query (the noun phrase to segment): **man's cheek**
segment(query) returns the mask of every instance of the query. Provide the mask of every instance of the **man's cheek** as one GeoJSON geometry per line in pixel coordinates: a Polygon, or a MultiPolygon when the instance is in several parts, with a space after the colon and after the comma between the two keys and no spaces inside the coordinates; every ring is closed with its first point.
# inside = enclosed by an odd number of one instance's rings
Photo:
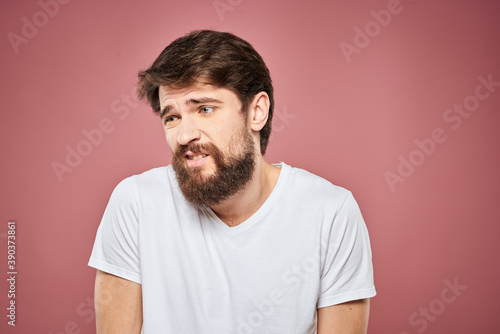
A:
{"type": "Polygon", "coordinates": [[[177,148],[176,146],[172,144],[172,143],[169,139],[167,135],[167,143],[172,153],[175,153],[177,148]]]}

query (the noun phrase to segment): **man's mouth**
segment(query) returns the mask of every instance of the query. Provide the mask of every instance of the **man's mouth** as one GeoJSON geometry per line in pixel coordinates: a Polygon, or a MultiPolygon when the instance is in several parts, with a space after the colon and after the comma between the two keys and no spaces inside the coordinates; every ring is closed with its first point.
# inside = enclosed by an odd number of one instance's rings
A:
{"type": "Polygon", "coordinates": [[[187,159],[192,160],[198,160],[208,156],[208,154],[200,154],[196,155],[192,155],[194,156],[186,155],[187,159]]]}
{"type": "Polygon", "coordinates": [[[209,154],[207,153],[201,153],[197,152],[195,153],[191,152],[187,152],[187,154],[185,154],[186,164],[188,168],[193,168],[200,167],[208,160],[209,154]]]}

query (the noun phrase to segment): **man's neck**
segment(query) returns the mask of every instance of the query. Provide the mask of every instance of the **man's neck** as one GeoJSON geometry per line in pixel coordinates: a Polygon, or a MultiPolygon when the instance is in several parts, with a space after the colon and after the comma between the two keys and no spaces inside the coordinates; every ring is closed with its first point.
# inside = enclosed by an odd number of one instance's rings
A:
{"type": "Polygon", "coordinates": [[[239,225],[250,217],[262,206],[269,196],[276,185],[280,174],[280,168],[267,163],[261,156],[257,161],[253,177],[245,188],[227,200],[219,204],[210,207],[224,223],[230,227],[239,225]]]}

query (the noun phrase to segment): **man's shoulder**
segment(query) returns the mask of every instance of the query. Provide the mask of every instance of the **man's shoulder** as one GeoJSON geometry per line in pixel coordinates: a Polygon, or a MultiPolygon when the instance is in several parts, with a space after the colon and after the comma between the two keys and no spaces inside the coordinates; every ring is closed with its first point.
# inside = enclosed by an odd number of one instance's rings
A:
{"type": "Polygon", "coordinates": [[[278,193],[279,201],[292,207],[301,208],[315,208],[319,210],[325,209],[330,211],[335,212],[340,208],[352,192],[340,186],[334,184],[325,178],[304,169],[297,167],[292,167],[283,163],[282,165],[285,169],[284,177],[280,191],[278,193]]]}
{"type": "Polygon", "coordinates": [[[153,168],[138,174],[131,176],[137,178],[137,180],[144,181],[154,180],[159,181],[169,177],[170,171],[172,168],[171,164],[166,166],[162,166],[153,168]]]}
{"type": "Polygon", "coordinates": [[[117,185],[116,189],[131,189],[133,188],[141,190],[145,190],[164,187],[170,185],[171,177],[171,165],[166,166],[156,167],[146,171],[136,174],[129,176],[124,179],[117,185]]]}
{"type": "Polygon", "coordinates": [[[336,185],[327,179],[304,169],[296,167],[289,167],[287,179],[282,190],[279,193],[281,203],[287,203],[285,205],[296,213],[297,210],[304,212],[319,214],[319,216],[334,217],[345,204],[348,199],[352,196],[351,192],[346,188],[336,185]]]}
{"type": "Polygon", "coordinates": [[[342,187],[335,184],[323,177],[301,168],[297,167],[290,167],[290,182],[301,191],[310,192],[318,195],[338,197],[345,198],[350,192],[350,191],[342,187]]]}

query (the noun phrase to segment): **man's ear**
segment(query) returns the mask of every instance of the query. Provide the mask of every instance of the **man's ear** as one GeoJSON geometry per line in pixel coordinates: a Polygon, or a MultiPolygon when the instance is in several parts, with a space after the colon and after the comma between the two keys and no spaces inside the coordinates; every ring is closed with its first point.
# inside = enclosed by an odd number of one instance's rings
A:
{"type": "Polygon", "coordinates": [[[250,126],[253,131],[258,132],[264,127],[267,121],[269,112],[270,103],[268,94],[263,91],[256,94],[252,102],[249,107],[248,112],[248,119],[250,126]]]}

